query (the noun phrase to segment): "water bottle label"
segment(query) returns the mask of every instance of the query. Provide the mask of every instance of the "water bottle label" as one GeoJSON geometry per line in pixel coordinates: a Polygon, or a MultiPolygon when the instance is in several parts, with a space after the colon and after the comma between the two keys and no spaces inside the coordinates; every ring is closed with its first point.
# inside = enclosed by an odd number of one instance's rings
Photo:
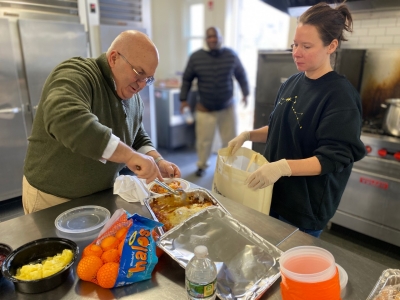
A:
{"type": "Polygon", "coordinates": [[[199,284],[192,282],[187,279],[186,280],[186,288],[188,293],[191,297],[198,298],[206,298],[210,297],[214,295],[216,290],[216,284],[217,280],[216,279],[212,282],[208,284],[204,285],[199,284]]]}

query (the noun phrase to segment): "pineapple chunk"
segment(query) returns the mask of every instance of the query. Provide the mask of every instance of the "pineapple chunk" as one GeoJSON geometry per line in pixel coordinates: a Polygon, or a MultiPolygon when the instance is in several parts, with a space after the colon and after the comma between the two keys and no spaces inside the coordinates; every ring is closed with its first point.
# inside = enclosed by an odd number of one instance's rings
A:
{"type": "Polygon", "coordinates": [[[60,259],[64,264],[65,265],[69,264],[72,260],[73,258],[73,253],[72,251],[68,249],[64,249],[61,255],[61,258],[60,259]]]}
{"type": "Polygon", "coordinates": [[[21,268],[17,270],[17,275],[15,276],[17,279],[26,280],[33,280],[42,278],[42,268],[43,268],[42,264],[31,264],[29,265],[25,265],[21,268]]]}

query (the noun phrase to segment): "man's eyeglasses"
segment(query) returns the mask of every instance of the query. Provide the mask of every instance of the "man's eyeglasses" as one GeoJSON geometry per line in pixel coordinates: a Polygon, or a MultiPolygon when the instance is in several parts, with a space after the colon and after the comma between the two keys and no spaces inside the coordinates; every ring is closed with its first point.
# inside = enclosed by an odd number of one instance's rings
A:
{"type": "Polygon", "coordinates": [[[146,82],[147,87],[148,86],[151,85],[154,81],[155,80],[153,76],[151,76],[144,78],[140,78],[141,76],[137,70],[136,72],[136,70],[132,65],[121,53],[117,52],[131,67],[134,72],[135,72],[138,77],[137,81],[140,82],[146,82]]]}

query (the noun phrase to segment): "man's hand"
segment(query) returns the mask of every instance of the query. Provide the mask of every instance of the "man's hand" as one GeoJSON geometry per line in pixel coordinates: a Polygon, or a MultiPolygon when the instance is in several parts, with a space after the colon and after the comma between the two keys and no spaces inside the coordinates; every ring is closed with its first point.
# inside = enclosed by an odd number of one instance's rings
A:
{"type": "Polygon", "coordinates": [[[176,178],[181,177],[181,173],[179,167],[174,164],[163,159],[157,163],[157,164],[162,176],[165,178],[176,178]]]}
{"type": "Polygon", "coordinates": [[[234,155],[239,148],[247,141],[250,140],[250,132],[246,131],[244,132],[243,132],[239,135],[230,141],[229,140],[228,147],[229,149],[230,147],[230,154],[233,155],[234,155]]]}
{"type": "Polygon", "coordinates": [[[183,114],[183,110],[185,107],[189,107],[189,105],[187,101],[181,101],[180,108],[180,113],[183,114]]]}
{"type": "Polygon", "coordinates": [[[244,107],[247,107],[248,101],[247,100],[247,96],[243,96],[242,101],[244,105],[244,107]]]}
{"type": "Polygon", "coordinates": [[[126,164],[128,168],[136,174],[138,178],[145,179],[147,184],[151,183],[156,178],[163,180],[158,167],[154,160],[151,156],[146,155],[135,152],[130,158],[126,164]]]}
{"type": "Polygon", "coordinates": [[[292,176],[292,171],[285,158],[278,161],[265,164],[255,171],[249,175],[245,182],[248,186],[248,187],[254,189],[252,190],[260,189],[264,188],[276,182],[280,177],[285,176],[292,176]]]}

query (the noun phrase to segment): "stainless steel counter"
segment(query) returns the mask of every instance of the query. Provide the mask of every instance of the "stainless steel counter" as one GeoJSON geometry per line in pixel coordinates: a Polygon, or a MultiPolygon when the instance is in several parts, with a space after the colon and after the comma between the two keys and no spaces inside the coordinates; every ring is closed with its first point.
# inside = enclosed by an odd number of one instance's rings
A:
{"type": "MultiPolygon", "coordinates": [[[[31,299],[49,300],[60,299],[139,299],[153,300],[168,299],[173,300],[186,299],[186,292],[184,286],[184,270],[165,253],[160,259],[154,270],[151,280],[143,281],[124,287],[108,290],[91,283],[79,280],[76,274],[76,263],[69,278],[65,283],[53,290],[39,294],[25,294],[16,292],[12,283],[4,278],[0,279],[0,299],[12,300],[31,299]]],[[[283,250],[299,245],[319,245],[331,251],[339,264],[345,268],[349,275],[349,282],[348,295],[343,299],[365,299],[368,293],[373,287],[380,274],[386,267],[346,251],[302,233],[294,227],[225,198],[215,195],[222,204],[234,217],[271,243],[276,245],[283,250]]],[[[14,249],[26,243],[39,238],[57,236],[67,238],[76,242],[81,250],[96,238],[99,231],[84,235],[62,233],[55,228],[54,221],[59,214],[71,208],[86,205],[98,205],[107,208],[112,214],[117,208],[122,208],[131,213],[136,213],[152,218],[146,207],[136,203],[128,203],[118,196],[113,194],[111,189],[90,196],[68,202],[48,209],[0,223],[0,242],[7,243],[14,249]]],[[[280,299],[279,280],[260,299],[280,299]]]]}

